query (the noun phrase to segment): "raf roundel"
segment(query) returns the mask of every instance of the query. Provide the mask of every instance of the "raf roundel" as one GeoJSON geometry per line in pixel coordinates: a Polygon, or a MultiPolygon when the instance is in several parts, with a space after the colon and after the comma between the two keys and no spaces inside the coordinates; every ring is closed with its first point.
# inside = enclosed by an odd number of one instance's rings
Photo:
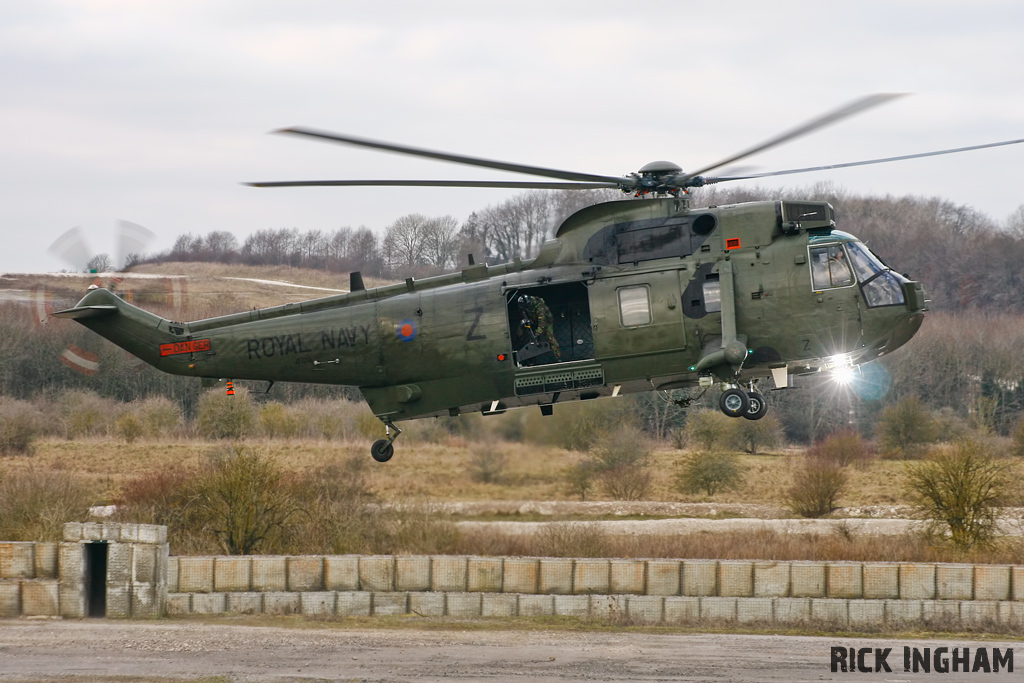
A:
{"type": "Polygon", "coordinates": [[[418,330],[415,321],[408,319],[404,319],[398,323],[397,330],[398,339],[403,342],[408,342],[413,340],[416,338],[418,330]]]}

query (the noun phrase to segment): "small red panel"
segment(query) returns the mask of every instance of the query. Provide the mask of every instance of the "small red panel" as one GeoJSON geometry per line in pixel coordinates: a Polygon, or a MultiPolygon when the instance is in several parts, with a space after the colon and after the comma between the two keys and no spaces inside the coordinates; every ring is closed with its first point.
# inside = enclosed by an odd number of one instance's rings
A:
{"type": "Polygon", "coordinates": [[[726,249],[728,250],[737,249],[741,247],[741,242],[740,238],[726,238],[726,249]]]}
{"type": "Polygon", "coordinates": [[[212,349],[211,340],[207,339],[203,339],[162,344],[160,346],[160,355],[164,356],[207,351],[212,349]]]}

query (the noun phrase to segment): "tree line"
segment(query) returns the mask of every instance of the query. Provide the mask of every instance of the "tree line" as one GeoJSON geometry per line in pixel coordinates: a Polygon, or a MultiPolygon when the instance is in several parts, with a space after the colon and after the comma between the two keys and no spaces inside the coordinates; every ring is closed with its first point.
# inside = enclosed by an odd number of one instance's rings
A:
{"type": "MultiPolygon", "coordinates": [[[[205,235],[181,234],[169,251],[143,259],[152,262],[199,261],[304,267],[344,273],[357,270],[371,276],[397,278],[428,276],[464,267],[469,253],[479,262],[496,263],[532,257],[566,217],[586,206],[625,197],[616,190],[562,191],[528,191],[472,213],[461,223],[450,215],[432,217],[417,213],[399,217],[379,233],[367,227],[340,227],[333,231],[268,228],[258,230],[241,240],[227,231],[214,231],[205,235]]],[[[838,227],[861,238],[895,269],[925,283],[934,310],[956,311],[970,309],[1024,312],[1024,299],[1019,294],[1024,283],[1024,203],[1002,222],[974,209],[935,197],[858,196],[828,183],[787,190],[709,187],[694,191],[692,201],[695,208],[746,201],[800,198],[826,200],[836,206],[838,227]]]]}

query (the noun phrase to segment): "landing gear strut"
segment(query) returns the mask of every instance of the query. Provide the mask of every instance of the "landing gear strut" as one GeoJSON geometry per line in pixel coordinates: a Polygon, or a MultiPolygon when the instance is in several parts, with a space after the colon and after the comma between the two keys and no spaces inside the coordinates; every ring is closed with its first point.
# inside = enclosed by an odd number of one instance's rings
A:
{"type": "Polygon", "coordinates": [[[370,449],[371,455],[375,461],[383,463],[391,459],[394,453],[394,448],[393,443],[402,432],[402,431],[389,420],[383,420],[386,431],[386,438],[375,441],[370,449]]]}
{"type": "Polygon", "coordinates": [[[725,415],[735,418],[742,417],[752,421],[761,419],[767,412],[767,405],[763,395],[756,390],[755,384],[751,382],[748,390],[735,386],[726,389],[721,395],[719,403],[720,408],[725,415]]]}

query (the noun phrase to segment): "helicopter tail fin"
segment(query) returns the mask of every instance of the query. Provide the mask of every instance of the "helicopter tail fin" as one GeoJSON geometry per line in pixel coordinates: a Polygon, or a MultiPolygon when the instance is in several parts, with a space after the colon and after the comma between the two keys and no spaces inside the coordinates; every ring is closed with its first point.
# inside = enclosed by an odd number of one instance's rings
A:
{"type": "Polygon", "coordinates": [[[181,339],[170,332],[169,326],[176,324],[126,302],[108,290],[100,288],[91,291],[74,307],[53,313],[54,317],[73,319],[132,354],[152,365],[158,365],[160,360],[160,346],[181,339]]]}

